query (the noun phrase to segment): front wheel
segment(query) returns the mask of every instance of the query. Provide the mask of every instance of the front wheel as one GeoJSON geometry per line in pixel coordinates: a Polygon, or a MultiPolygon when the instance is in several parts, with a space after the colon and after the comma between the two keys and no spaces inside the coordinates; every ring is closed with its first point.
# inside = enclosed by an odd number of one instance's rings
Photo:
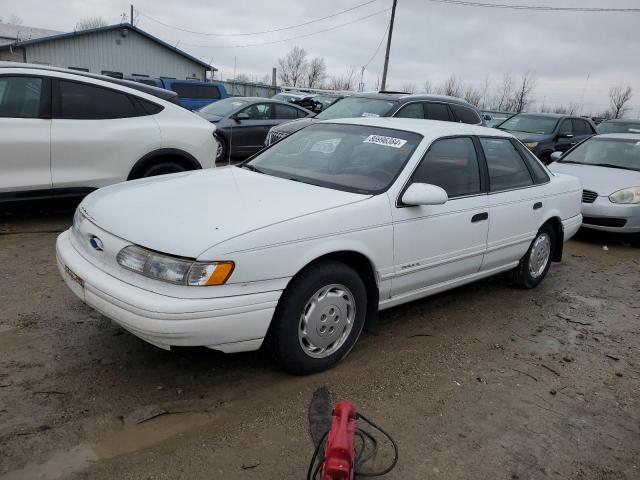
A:
{"type": "Polygon", "coordinates": [[[220,163],[228,161],[227,154],[228,149],[227,148],[227,144],[224,138],[216,134],[215,138],[218,144],[216,155],[216,163],[220,163]]]}
{"type": "Polygon", "coordinates": [[[520,287],[530,289],[535,287],[540,284],[547,274],[552,261],[552,254],[555,248],[556,237],[555,232],[550,225],[546,224],[541,227],[526,253],[520,261],[518,266],[512,271],[514,283],[520,287]]]}
{"type": "Polygon", "coordinates": [[[366,289],[361,278],[351,267],[336,261],[326,261],[307,268],[293,279],[283,294],[275,313],[266,344],[274,360],[284,369],[292,373],[301,375],[315,373],[328,369],[348,354],[360,335],[365,321],[367,301],[366,289]]]}

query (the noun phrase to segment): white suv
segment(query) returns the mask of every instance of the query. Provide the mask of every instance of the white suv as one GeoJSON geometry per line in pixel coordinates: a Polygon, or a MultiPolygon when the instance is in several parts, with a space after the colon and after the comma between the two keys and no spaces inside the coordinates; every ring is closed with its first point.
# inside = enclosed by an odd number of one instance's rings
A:
{"type": "Polygon", "coordinates": [[[0,202],[21,199],[53,196],[57,194],[84,194],[94,189],[126,180],[215,166],[216,141],[213,135],[215,126],[198,116],[171,102],[175,93],[142,84],[80,72],[43,66],[0,61],[0,202]]]}

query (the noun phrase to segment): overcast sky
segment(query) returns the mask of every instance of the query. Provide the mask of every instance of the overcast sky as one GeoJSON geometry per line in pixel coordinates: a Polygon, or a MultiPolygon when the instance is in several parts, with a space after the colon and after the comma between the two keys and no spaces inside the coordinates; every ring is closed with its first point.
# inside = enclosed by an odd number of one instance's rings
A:
{"type": "MultiPolygon", "coordinates": [[[[631,86],[635,93],[627,117],[640,117],[640,13],[564,13],[509,10],[449,5],[421,0],[399,0],[393,36],[388,87],[399,89],[410,82],[420,90],[426,79],[436,85],[452,74],[481,88],[488,74],[491,83],[498,84],[506,71],[518,76],[529,69],[536,73],[537,85],[534,93],[538,108],[543,101],[548,105],[583,103],[583,113],[604,111],[608,105],[608,89],[614,85],[631,86]]],[[[390,7],[393,0],[381,0],[335,17],[298,28],[264,35],[226,37],[191,34],[160,25],[142,14],[183,29],[211,33],[246,33],[286,27],[322,17],[361,4],[367,0],[225,0],[188,0],[166,2],[161,0],[134,0],[134,7],[141,12],[138,27],[216,66],[225,78],[233,76],[235,60],[238,72],[261,78],[267,75],[289,48],[298,45],[307,50],[310,56],[324,57],[330,74],[342,75],[351,67],[358,71],[371,58],[382,38],[390,16],[388,11],[328,32],[264,46],[225,48],[218,47],[271,42],[309,34],[359,19],[390,7]]],[[[90,16],[101,16],[110,23],[119,23],[121,14],[129,11],[129,2],[96,0],[0,0],[0,14],[7,22],[14,13],[27,25],[64,31],[72,30],[77,20],[90,16]]],[[[596,7],[640,7],[638,0],[486,0],[491,2],[536,5],[596,7]]],[[[367,88],[372,89],[381,75],[384,56],[384,43],[363,74],[367,88]]]]}

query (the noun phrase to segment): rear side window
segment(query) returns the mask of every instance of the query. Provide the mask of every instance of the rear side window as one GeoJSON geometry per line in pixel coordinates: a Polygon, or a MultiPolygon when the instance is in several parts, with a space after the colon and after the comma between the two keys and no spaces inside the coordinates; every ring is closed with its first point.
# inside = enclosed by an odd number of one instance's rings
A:
{"type": "Polygon", "coordinates": [[[136,97],[135,96],[135,101],[137,101],[142,111],[149,115],[153,115],[159,113],[165,108],[152,102],[136,97]]]}
{"type": "Polygon", "coordinates": [[[451,105],[459,121],[463,123],[472,124],[481,124],[481,119],[477,113],[473,110],[467,107],[459,105],[451,105]]]}
{"type": "MultiPolygon", "coordinates": [[[[296,108],[285,105],[275,104],[275,119],[294,119],[299,117],[300,110],[296,108]]],[[[302,115],[305,116],[307,115],[302,115]]]]}
{"type": "Polygon", "coordinates": [[[272,109],[272,103],[264,103],[262,104],[254,104],[240,111],[240,113],[244,113],[248,115],[250,120],[267,120],[271,119],[272,109]]]}
{"type": "Polygon", "coordinates": [[[42,93],[42,79],[33,77],[0,77],[0,117],[7,118],[38,118],[39,116],[42,93]]]}
{"type": "Polygon", "coordinates": [[[404,118],[411,118],[424,119],[424,111],[422,103],[412,103],[407,105],[406,105],[399,110],[395,115],[395,117],[404,118]]]}
{"type": "Polygon", "coordinates": [[[113,119],[141,116],[133,101],[127,94],[113,90],[88,84],[60,80],[59,85],[59,107],[56,117],[63,119],[96,120],[101,119],[113,119]]]}
{"type": "Polygon", "coordinates": [[[429,150],[412,177],[413,182],[428,183],[439,186],[445,190],[450,198],[480,193],[481,189],[479,167],[473,141],[469,138],[450,138],[436,141],[429,150]]]}
{"type": "Polygon", "coordinates": [[[170,89],[176,92],[181,98],[206,99],[220,99],[220,91],[215,85],[208,85],[184,83],[173,83],[170,89]]]}
{"type": "Polygon", "coordinates": [[[449,110],[447,105],[442,103],[425,103],[424,106],[425,113],[424,118],[431,120],[451,121],[449,110]]]}
{"type": "Polygon", "coordinates": [[[549,177],[545,169],[541,164],[539,160],[533,155],[530,150],[518,142],[514,140],[512,140],[520,154],[524,159],[533,174],[534,179],[536,183],[545,183],[549,181],[549,177]]]}
{"type": "Polygon", "coordinates": [[[506,138],[479,138],[485,155],[489,172],[490,184],[490,189],[492,192],[529,186],[533,184],[533,180],[522,158],[510,140],[506,138]]]}
{"type": "Polygon", "coordinates": [[[303,110],[299,109],[297,109],[297,117],[300,118],[308,117],[309,113],[303,110]]]}

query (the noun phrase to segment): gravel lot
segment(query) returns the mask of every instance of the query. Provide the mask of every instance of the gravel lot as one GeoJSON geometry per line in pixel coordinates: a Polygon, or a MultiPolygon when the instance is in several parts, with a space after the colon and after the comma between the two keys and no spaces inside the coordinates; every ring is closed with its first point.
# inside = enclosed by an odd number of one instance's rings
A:
{"type": "Polygon", "coordinates": [[[54,243],[57,234],[70,226],[72,211],[20,214],[0,216],[0,479],[108,479],[212,478],[239,479],[303,478],[313,449],[307,418],[308,404],[315,389],[326,385],[334,401],[346,398],[395,437],[401,450],[398,466],[386,479],[639,479],[640,470],[640,251],[609,235],[581,235],[567,244],[564,263],[554,265],[543,285],[532,291],[516,290],[501,276],[381,313],[379,334],[365,334],[349,357],[330,372],[308,377],[291,377],[277,370],[263,353],[228,355],[204,349],[181,349],[169,353],[140,341],[81,303],[65,287],[56,269],[54,243]],[[138,408],[151,406],[168,413],[136,425],[125,425],[121,418],[138,408]]]}

